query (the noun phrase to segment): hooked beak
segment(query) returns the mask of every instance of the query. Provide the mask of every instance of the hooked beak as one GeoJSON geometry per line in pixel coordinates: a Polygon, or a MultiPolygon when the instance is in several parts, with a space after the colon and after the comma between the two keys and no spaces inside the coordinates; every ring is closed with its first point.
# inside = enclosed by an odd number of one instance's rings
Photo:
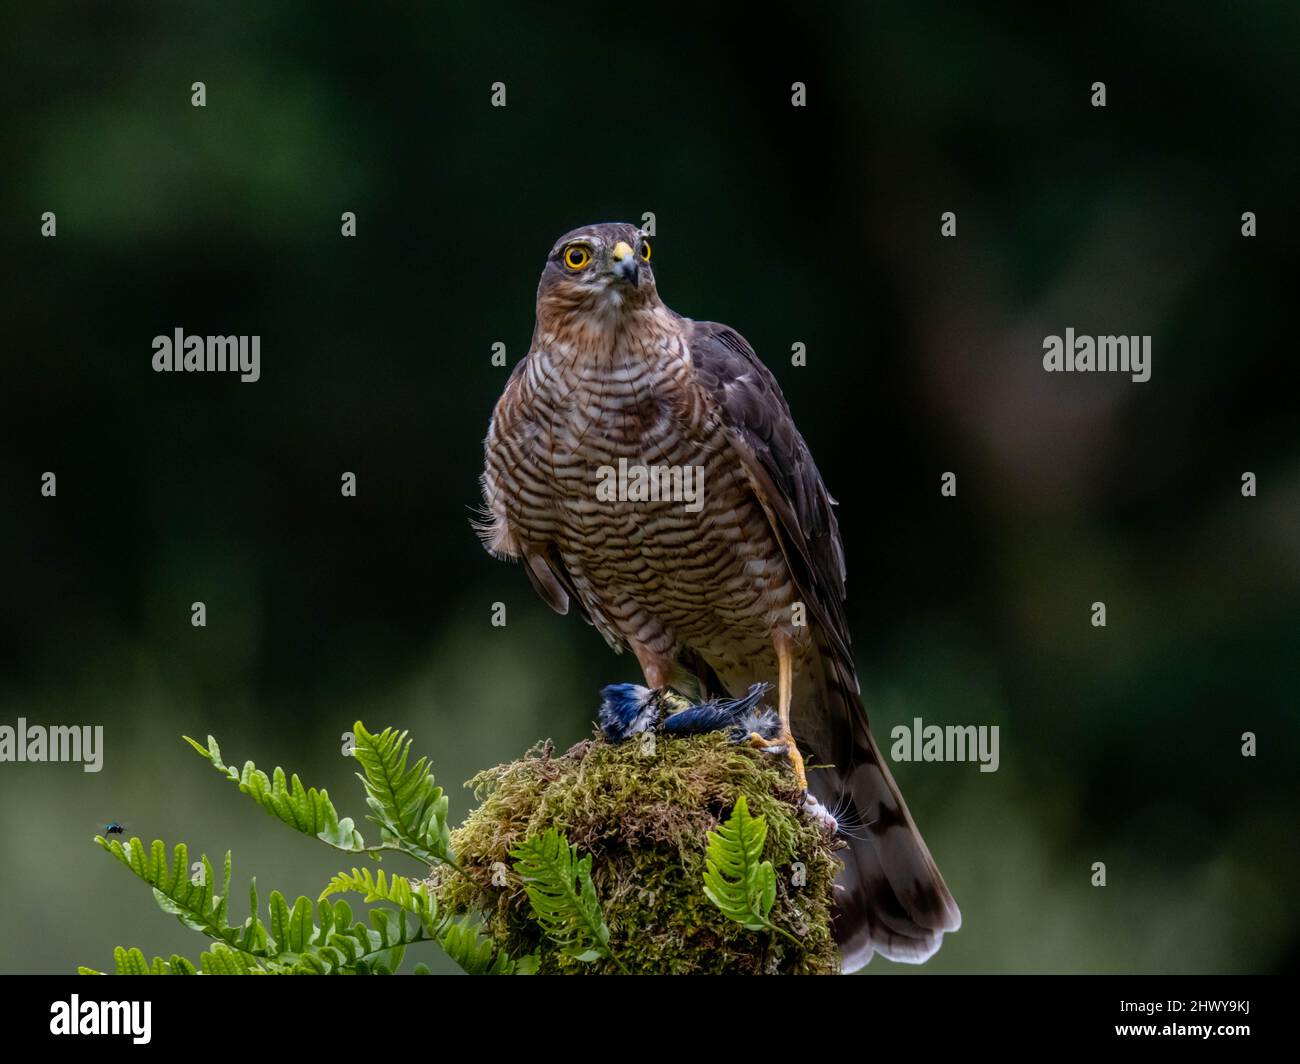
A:
{"type": "Polygon", "coordinates": [[[613,249],[612,256],[613,262],[612,271],[617,279],[634,287],[639,283],[639,265],[633,249],[626,241],[619,241],[613,249]]]}

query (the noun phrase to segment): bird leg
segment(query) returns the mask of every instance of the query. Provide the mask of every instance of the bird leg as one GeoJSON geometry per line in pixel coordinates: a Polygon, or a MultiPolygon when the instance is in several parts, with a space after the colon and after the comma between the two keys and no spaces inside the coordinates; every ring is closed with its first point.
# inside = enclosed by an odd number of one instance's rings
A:
{"type": "Polygon", "coordinates": [[[794,643],[785,633],[778,631],[773,638],[778,661],[778,712],[781,728],[781,740],[787,747],[787,755],[800,787],[804,792],[808,789],[804,762],[791,731],[791,706],[793,691],[794,643]]]}
{"type": "Polygon", "coordinates": [[[772,754],[785,754],[789,753],[789,748],[782,738],[769,739],[756,732],[750,732],[746,740],[750,747],[772,754]]]}
{"type": "Polygon", "coordinates": [[[675,672],[671,661],[643,648],[633,647],[651,694],[651,699],[662,715],[670,715],[689,709],[692,703],[669,685],[675,672]]]}
{"type": "Polygon", "coordinates": [[[653,691],[657,691],[668,686],[672,673],[672,667],[671,662],[652,652],[634,645],[632,648],[645,677],[647,687],[653,691]]]}

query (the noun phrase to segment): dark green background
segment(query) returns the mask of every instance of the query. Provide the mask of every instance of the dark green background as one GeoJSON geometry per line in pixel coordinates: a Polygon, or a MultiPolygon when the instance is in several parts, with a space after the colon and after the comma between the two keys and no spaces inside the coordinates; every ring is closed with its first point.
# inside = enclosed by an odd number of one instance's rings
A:
{"type": "Polygon", "coordinates": [[[966,918],[925,971],[1271,971],[1297,961],[1297,635],[1300,628],[1300,443],[1293,386],[1300,16],[1294,4],[1093,6],[1074,12],[913,3],[765,8],[516,5],[24,4],[9,11],[0,47],[3,449],[0,453],[0,720],[105,725],[106,769],[0,764],[2,971],[108,967],[115,943],[195,955],[200,945],[90,841],[99,819],[125,819],[136,834],[236,856],[236,881],[313,894],[340,862],[273,823],[182,745],[179,735],[216,733],[230,759],[293,767],[358,817],[363,806],[338,738],[355,718],[410,727],[451,791],[457,820],[472,804],[458,782],[550,735],[562,746],[588,734],[600,685],[639,676],[578,619],[552,616],[517,569],[489,559],[470,530],[485,425],[507,374],[488,361],[497,340],[515,362],[528,348],[537,275],[554,237],[580,223],[656,216],[659,291],[678,312],[736,326],[774,370],[842,507],[855,647],[876,732],[910,721],[1001,726],[1001,771],[982,775],[973,764],[900,765],[896,773],[966,918]],[[1153,335],[1152,381],[1044,374],[1041,338],[1065,329],[1153,335]],[[151,337],[175,329],[262,335],[262,381],[151,372],[151,337]],[[958,212],[958,238],[939,238],[942,211],[958,212]],[[340,498],[342,471],[358,473],[359,498],[340,498]],[[44,470],[58,472],[58,499],[38,495],[44,470]],[[208,628],[189,625],[191,601],[208,603],[208,628]],[[508,108],[489,107],[491,82],[508,84],[508,108]],[[58,238],[38,236],[44,210],[58,213],[58,238]],[[357,239],[338,235],[343,210],[359,216],[357,239]],[[807,82],[808,108],[790,107],[791,82],[807,82]],[[1089,625],[1092,601],[1108,603],[1108,628],[1089,625]],[[1107,82],[1109,107],[1088,105],[1093,81],[1107,82]],[[1242,211],[1258,213],[1259,237],[1240,236],[1242,211]],[[1259,757],[1240,757],[1242,732],[1259,735],[1259,757]],[[509,604],[508,628],[488,625],[496,600],[509,604]],[[1092,862],[1107,862],[1109,886],[1089,886],[1092,862]],[[192,81],[207,83],[207,109],[190,107],[192,81]],[[938,494],[946,470],[959,474],[958,498],[938,494]],[[1259,497],[1240,496],[1244,470],[1259,475],[1259,497]],[[807,368],[790,366],[791,343],[807,344],[807,368]]]}

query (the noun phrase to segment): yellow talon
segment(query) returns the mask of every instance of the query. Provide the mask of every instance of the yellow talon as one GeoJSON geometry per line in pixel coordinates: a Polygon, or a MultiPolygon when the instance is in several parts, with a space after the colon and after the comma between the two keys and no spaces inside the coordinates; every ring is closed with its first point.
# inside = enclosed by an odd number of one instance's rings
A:
{"type": "Polygon", "coordinates": [[[791,731],[790,719],[793,688],[793,655],[789,640],[779,635],[774,640],[778,661],[778,712],[782,730],[782,739],[787,747],[787,755],[801,790],[806,792],[808,788],[804,762],[791,731]]]}

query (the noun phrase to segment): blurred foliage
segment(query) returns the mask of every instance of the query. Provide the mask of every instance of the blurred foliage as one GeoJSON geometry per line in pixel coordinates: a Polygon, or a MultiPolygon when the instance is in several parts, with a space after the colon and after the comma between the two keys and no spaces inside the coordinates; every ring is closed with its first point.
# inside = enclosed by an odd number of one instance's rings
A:
{"type": "Polygon", "coordinates": [[[787,15],[746,6],[305,4],[47,3],[10,10],[0,48],[0,243],[4,448],[0,455],[0,720],[106,725],[105,768],[0,764],[5,829],[0,892],[12,920],[0,970],[65,971],[121,941],[110,920],[140,927],[152,907],[86,852],[85,838],[108,817],[218,853],[232,845],[294,896],[338,869],[267,840],[258,810],[219,805],[220,779],[141,774],[187,732],[265,751],[336,792],[353,764],[322,738],[362,715],[417,728],[445,778],[464,779],[550,735],[562,746],[586,734],[601,684],[639,677],[578,620],[551,616],[518,570],[489,560],[469,530],[485,425],[507,371],[490,366],[492,343],[525,353],[537,273],[554,236],[579,223],[656,213],[659,290],[677,311],[735,325],[774,369],[840,508],[849,564],[850,612],[865,694],[878,734],[903,721],[1000,725],[1001,771],[956,764],[898,766],[899,781],[963,911],[965,925],[921,971],[1264,971],[1297,963],[1297,635],[1300,631],[1300,442],[1289,365],[1297,220],[1300,8],[1290,4],[974,8],[934,3],[806,5],[787,15]],[[1042,373],[1041,337],[1065,328],[1154,335],[1150,383],[1042,373]],[[262,336],[259,383],[150,372],[151,337],[174,329],[262,336]],[[39,497],[42,471],[58,472],[58,499],[39,497]],[[942,211],[958,212],[958,238],[939,238],[942,211]],[[1108,108],[1087,106],[1093,81],[1108,83],[1108,108]],[[1092,601],[1108,603],[1107,629],[1087,624],[1092,601]],[[58,238],[38,236],[44,210],[58,212],[58,238]],[[959,473],[957,499],[938,495],[943,471],[959,473]],[[357,211],[358,237],[338,236],[342,211],[357,211]],[[794,80],[808,83],[808,108],[788,106],[794,80]],[[358,498],[339,497],[342,471],[358,474],[358,498]],[[1259,497],[1240,497],[1242,471],[1259,475],[1259,497]],[[1238,755],[1243,731],[1259,735],[1259,757],[1238,755]],[[208,627],[189,626],[192,601],[208,603],[208,627]],[[508,108],[487,106],[496,80],[508,84],[508,108]],[[1239,236],[1242,211],[1258,214],[1259,236],[1239,236]],[[1088,885],[1093,861],[1107,862],[1108,887],[1088,885]],[[194,80],[208,84],[207,108],[189,106],[194,80]],[[793,342],[807,344],[807,368],[788,364],[793,342]],[[495,601],[510,609],[505,629],[488,622],[495,601]]]}

